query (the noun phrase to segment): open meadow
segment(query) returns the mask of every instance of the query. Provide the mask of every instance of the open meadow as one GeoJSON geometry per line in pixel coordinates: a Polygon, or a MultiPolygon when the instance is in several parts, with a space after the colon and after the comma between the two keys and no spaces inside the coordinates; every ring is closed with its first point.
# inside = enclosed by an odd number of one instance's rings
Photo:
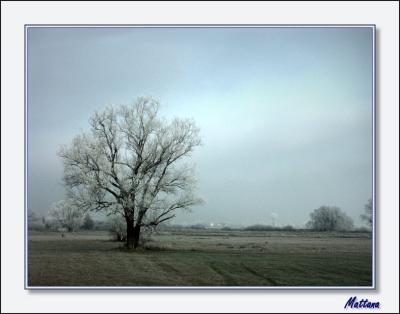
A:
{"type": "Polygon", "coordinates": [[[152,235],[139,249],[130,251],[123,248],[123,243],[111,241],[108,232],[94,231],[69,233],[64,237],[55,232],[30,232],[28,246],[28,287],[52,286],[206,286],[372,286],[372,243],[371,234],[367,232],[322,232],[300,231],[277,231],[205,230],[183,229],[181,230],[164,230],[152,235]]]}

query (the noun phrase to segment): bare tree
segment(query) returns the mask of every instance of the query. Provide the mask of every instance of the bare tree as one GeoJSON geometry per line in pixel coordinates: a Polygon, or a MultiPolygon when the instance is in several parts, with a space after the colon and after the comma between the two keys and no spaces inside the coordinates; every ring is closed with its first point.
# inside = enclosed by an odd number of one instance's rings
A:
{"type": "Polygon", "coordinates": [[[28,229],[31,230],[43,230],[45,227],[40,217],[33,211],[29,209],[28,208],[27,217],[28,229]]]}
{"type": "Polygon", "coordinates": [[[306,226],[311,229],[319,231],[344,231],[353,229],[353,220],[344,213],[341,209],[337,207],[322,206],[319,208],[314,210],[310,215],[311,219],[306,226]]]}
{"type": "Polygon", "coordinates": [[[158,117],[159,103],[151,98],[140,98],[131,106],[109,107],[103,111],[95,113],[90,120],[90,132],[83,133],[75,137],[71,144],[62,148],[59,153],[64,163],[64,182],[68,189],[68,195],[78,204],[80,208],[107,212],[109,214],[121,214],[126,221],[127,235],[127,248],[134,248],[138,247],[141,228],[154,227],[174,217],[176,209],[186,209],[201,201],[192,194],[195,181],[192,167],[182,162],[184,158],[190,156],[194,148],[200,144],[199,130],[192,120],[173,119],[170,123],[158,117]]]}
{"type": "Polygon", "coordinates": [[[79,208],[77,206],[71,199],[66,199],[68,200],[63,200],[56,202],[52,204],[49,213],[49,217],[54,220],[55,224],[67,229],[69,233],[70,232],[74,231],[80,227],[83,222],[84,212],[79,208]]]}
{"type": "Polygon", "coordinates": [[[367,225],[371,228],[372,227],[373,219],[373,212],[372,199],[369,199],[367,203],[364,207],[365,209],[365,214],[361,215],[361,219],[365,221],[367,225]]]}

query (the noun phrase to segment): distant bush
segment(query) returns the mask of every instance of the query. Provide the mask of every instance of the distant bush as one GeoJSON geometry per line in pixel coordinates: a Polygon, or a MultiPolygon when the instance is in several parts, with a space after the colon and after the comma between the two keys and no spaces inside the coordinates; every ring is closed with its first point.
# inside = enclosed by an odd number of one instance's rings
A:
{"type": "Polygon", "coordinates": [[[353,220],[344,213],[341,209],[337,207],[322,206],[319,208],[314,210],[310,215],[311,219],[306,225],[307,228],[318,231],[346,231],[354,229],[353,220]]]}
{"type": "Polygon", "coordinates": [[[231,227],[224,227],[222,228],[221,229],[221,230],[226,231],[230,231],[235,230],[231,227]]]}
{"type": "Polygon", "coordinates": [[[202,224],[194,224],[196,225],[192,225],[188,228],[195,229],[206,229],[206,226],[202,224]]]}
{"type": "Polygon", "coordinates": [[[252,225],[245,228],[246,231],[268,231],[273,230],[273,227],[268,225],[256,224],[257,225],[252,225]]]}

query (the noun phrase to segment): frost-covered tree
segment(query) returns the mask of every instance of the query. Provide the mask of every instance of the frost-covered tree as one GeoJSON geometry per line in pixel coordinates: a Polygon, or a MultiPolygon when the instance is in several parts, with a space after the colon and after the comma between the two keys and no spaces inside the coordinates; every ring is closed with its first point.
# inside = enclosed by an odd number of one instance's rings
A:
{"type": "Polygon", "coordinates": [[[125,218],[128,248],[136,248],[139,243],[141,228],[155,227],[161,223],[173,218],[177,209],[186,209],[201,201],[192,194],[195,181],[192,166],[184,163],[185,158],[190,156],[196,146],[200,145],[199,130],[192,120],[176,118],[169,122],[158,117],[159,103],[151,98],[139,98],[132,106],[110,107],[95,113],[90,120],[90,131],[81,133],[74,138],[71,144],[64,147],[59,152],[64,164],[64,180],[69,196],[83,209],[104,211],[108,214],[118,214],[125,218]]]}
{"type": "Polygon", "coordinates": [[[341,209],[337,207],[322,206],[319,208],[314,210],[310,215],[310,220],[306,226],[311,229],[319,231],[344,231],[354,229],[353,220],[344,213],[341,209]]]}
{"type": "Polygon", "coordinates": [[[77,204],[70,199],[65,200],[61,200],[56,202],[51,205],[49,212],[49,216],[50,220],[53,220],[52,224],[65,228],[70,232],[77,230],[81,226],[83,222],[84,217],[84,213],[81,208],[78,207],[77,204]]]}

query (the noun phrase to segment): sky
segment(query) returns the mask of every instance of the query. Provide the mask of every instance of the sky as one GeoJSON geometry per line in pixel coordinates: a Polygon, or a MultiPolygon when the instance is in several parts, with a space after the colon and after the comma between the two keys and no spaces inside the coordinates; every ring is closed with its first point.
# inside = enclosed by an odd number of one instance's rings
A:
{"type": "Polygon", "coordinates": [[[76,134],[89,129],[88,121],[93,112],[112,104],[131,104],[140,96],[151,96],[161,102],[161,117],[193,118],[201,130],[202,146],[197,148],[190,162],[195,164],[198,183],[196,193],[206,201],[189,212],[180,212],[172,223],[188,224],[221,222],[236,225],[267,224],[303,226],[312,211],[323,205],[338,206],[360,225],[360,216],[368,199],[372,197],[372,65],[372,28],[366,28],[160,28],[34,28],[27,30],[28,208],[44,216],[53,202],[64,198],[62,162],[56,154],[61,145],[70,143],[76,134]]]}

